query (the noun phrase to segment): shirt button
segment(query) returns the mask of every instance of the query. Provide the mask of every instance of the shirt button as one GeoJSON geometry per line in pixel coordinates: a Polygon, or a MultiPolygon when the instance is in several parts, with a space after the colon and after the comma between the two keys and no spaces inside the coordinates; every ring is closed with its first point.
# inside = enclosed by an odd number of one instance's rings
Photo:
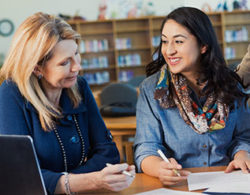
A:
{"type": "Polygon", "coordinates": [[[207,148],[207,145],[205,144],[201,147],[206,148],[207,148]]]}
{"type": "Polygon", "coordinates": [[[70,115],[68,115],[67,118],[67,120],[71,121],[72,120],[72,116],[70,115]]]}
{"type": "Polygon", "coordinates": [[[70,142],[73,143],[78,143],[79,142],[79,138],[75,136],[74,136],[70,138],[70,142]]]}
{"type": "Polygon", "coordinates": [[[202,163],[205,165],[207,165],[207,162],[202,163]]]}

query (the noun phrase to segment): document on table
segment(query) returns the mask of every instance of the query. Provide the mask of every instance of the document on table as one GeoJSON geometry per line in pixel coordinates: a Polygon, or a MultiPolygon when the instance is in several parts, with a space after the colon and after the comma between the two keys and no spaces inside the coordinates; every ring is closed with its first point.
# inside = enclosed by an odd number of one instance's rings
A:
{"type": "Polygon", "coordinates": [[[207,189],[206,192],[234,192],[249,193],[250,191],[250,174],[245,174],[241,172],[243,171],[236,171],[229,173],[224,173],[223,171],[220,171],[216,172],[209,172],[191,173],[188,177],[188,185],[189,191],[204,189],[207,189]]]}
{"type": "Polygon", "coordinates": [[[155,194],[160,195],[203,195],[200,193],[190,192],[180,191],[172,190],[164,188],[159,188],[161,189],[158,189],[150,191],[139,193],[134,195],[157,195],[155,194]]]}

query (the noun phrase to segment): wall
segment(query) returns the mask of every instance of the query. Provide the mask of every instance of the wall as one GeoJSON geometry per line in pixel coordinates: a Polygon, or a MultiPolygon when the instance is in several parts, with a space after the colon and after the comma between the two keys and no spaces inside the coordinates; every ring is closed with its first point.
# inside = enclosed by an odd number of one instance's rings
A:
{"type": "MultiPolygon", "coordinates": [[[[83,16],[89,20],[96,20],[98,13],[98,7],[101,1],[102,0],[1,0],[0,9],[0,20],[4,18],[11,19],[14,23],[16,29],[24,19],[36,12],[40,11],[45,12],[56,15],[60,13],[71,15],[73,15],[78,11],[81,16],[83,16]]],[[[154,3],[154,7],[157,15],[165,15],[174,9],[180,6],[193,6],[201,9],[202,5],[208,0],[150,0],[154,3]]],[[[0,53],[6,53],[9,47],[11,40],[12,36],[6,37],[0,37],[0,53]]],[[[219,1],[217,0],[209,0],[209,3],[213,9],[214,9],[219,1]]],[[[232,2],[234,0],[227,0],[228,2],[232,2]]],[[[134,0],[130,0],[131,2],[136,1],[134,0]]],[[[123,7],[119,9],[124,9],[123,7]]]]}
{"type": "MultiPolygon", "coordinates": [[[[43,0],[1,0],[0,9],[0,19],[7,18],[13,21],[16,29],[21,23],[24,20],[29,16],[36,12],[40,11],[45,12],[56,15],[60,13],[71,15],[74,15],[79,9],[80,14],[86,17],[91,20],[97,19],[96,18],[98,11],[99,0],[43,0]]],[[[10,44],[12,36],[6,37],[0,36],[0,53],[6,53],[10,44]]]]}

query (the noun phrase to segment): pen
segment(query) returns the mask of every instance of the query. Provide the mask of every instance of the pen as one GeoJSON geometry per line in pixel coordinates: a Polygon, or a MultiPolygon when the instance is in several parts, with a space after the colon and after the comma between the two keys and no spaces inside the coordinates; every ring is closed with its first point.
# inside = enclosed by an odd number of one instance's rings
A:
{"type": "MultiPolygon", "coordinates": [[[[160,149],[157,150],[158,153],[164,161],[170,163],[170,161],[168,159],[160,149]]],[[[173,171],[176,175],[180,177],[181,176],[179,172],[175,169],[173,169],[173,171]]]]}
{"type": "MultiPolygon", "coordinates": [[[[129,176],[134,178],[135,176],[130,173],[129,172],[124,170],[123,172],[122,170],[122,174],[129,176]]],[[[108,167],[113,165],[109,163],[106,163],[107,168],[108,167]]]]}

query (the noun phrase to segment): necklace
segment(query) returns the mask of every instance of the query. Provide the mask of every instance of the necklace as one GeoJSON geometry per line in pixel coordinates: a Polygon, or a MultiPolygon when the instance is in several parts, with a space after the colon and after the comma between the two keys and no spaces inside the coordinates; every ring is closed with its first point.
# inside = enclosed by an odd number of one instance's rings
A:
{"type": "MultiPolygon", "coordinates": [[[[62,152],[64,164],[65,172],[68,172],[67,159],[66,152],[62,141],[57,130],[54,125],[53,123],[52,128],[54,131],[60,146],[62,152]]],[[[85,146],[83,137],[77,120],[75,115],[73,115],[73,117],[76,127],[77,131],[81,141],[82,151],[81,158],[78,166],[80,166],[84,160],[85,152],[85,146]]]]}

